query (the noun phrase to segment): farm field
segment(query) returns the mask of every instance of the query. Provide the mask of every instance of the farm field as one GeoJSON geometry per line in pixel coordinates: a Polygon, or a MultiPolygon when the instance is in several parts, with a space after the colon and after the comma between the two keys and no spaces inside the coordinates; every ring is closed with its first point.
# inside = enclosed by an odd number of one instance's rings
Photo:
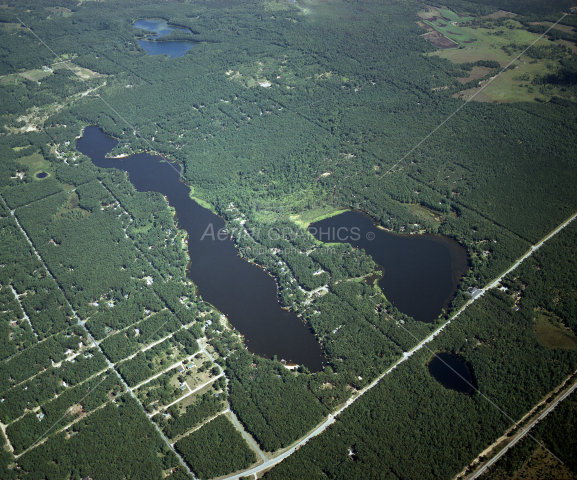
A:
{"type": "MultiPolygon", "coordinates": [[[[275,480],[378,478],[451,480],[577,369],[577,201],[574,138],[577,93],[571,72],[577,71],[571,41],[535,40],[568,0],[525,0],[515,15],[486,5],[490,0],[450,0],[446,8],[395,0],[326,0],[182,1],[128,0],[64,2],[69,8],[8,0],[0,8],[0,81],[0,417],[0,479],[81,478],[180,480],[228,475],[275,480]],[[189,31],[197,43],[181,55],[153,54],[140,47],[135,21],[158,18],[189,31]],[[450,353],[471,375],[472,391],[452,389],[427,368],[439,352],[450,353]],[[351,243],[324,243],[306,232],[307,226],[329,217],[333,231],[348,231],[351,243]],[[421,306],[437,300],[427,287],[439,287],[439,307],[418,319],[388,287],[392,285],[421,306]],[[358,244],[349,215],[364,220],[358,244]],[[521,58],[489,84],[491,78],[526,49],[521,58]],[[436,240],[440,250],[425,251],[419,244],[436,240]],[[403,242],[415,244],[402,255],[392,248],[403,242]],[[218,241],[200,233],[218,230],[218,241]],[[509,415],[500,415],[487,398],[509,415]],[[431,261],[435,275],[424,272],[431,261]]],[[[550,448],[565,461],[573,456],[561,441],[550,448]]],[[[557,38],[573,38],[568,16],[557,38]]],[[[170,34],[177,43],[190,34],[170,34]]],[[[536,455],[534,463],[552,461],[536,455]]]]}
{"type": "MultiPolygon", "coordinates": [[[[540,86],[532,83],[533,79],[556,73],[560,67],[559,60],[573,56],[570,48],[544,38],[538,40],[533,50],[513,61],[522,51],[521,45],[529,45],[539,38],[538,34],[527,31],[520,23],[513,19],[508,19],[498,26],[494,26],[491,20],[479,21],[474,25],[461,26],[462,30],[476,36],[477,40],[461,49],[441,50],[431,54],[451,61],[456,64],[484,60],[496,61],[504,68],[510,65],[509,69],[490,82],[486,80],[476,88],[471,88],[458,92],[453,96],[466,100],[474,96],[484,84],[490,83],[481,93],[475,96],[474,101],[499,103],[533,101],[537,99],[541,101],[549,101],[554,95],[570,99],[574,94],[573,90],[551,85],[540,86]],[[531,53],[540,47],[542,53],[538,59],[531,53]]],[[[467,77],[457,79],[463,83],[482,76],[475,75],[481,72],[478,70],[467,77]]]]}

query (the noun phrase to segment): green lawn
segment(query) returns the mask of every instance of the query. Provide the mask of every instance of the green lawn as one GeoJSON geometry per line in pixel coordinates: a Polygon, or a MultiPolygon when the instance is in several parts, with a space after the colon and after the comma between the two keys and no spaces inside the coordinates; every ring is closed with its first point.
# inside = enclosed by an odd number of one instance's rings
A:
{"type": "Polygon", "coordinates": [[[461,17],[457,14],[456,13],[449,10],[440,8],[439,11],[443,16],[443,17],[449,19],[451,23],[452,22],[461,22],[471,20],[475,17],[473,17],[467,16],[469,17],[461,17]]]}
{"type": "Polygon", "coordinates": [[[476,38],[475,36],[471,34],[452,24],[442,20],[437,19],[436,21],[422,20],[422,22],[428,25],[448,38],[454,41],[460,45],[458,46],[465,46],[475,42],[476,38]]]}

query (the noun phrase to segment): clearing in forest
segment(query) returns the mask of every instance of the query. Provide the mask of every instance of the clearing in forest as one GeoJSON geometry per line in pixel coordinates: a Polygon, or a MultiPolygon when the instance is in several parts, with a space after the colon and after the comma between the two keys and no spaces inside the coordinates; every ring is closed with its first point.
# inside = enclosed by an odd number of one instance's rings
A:
{"type": "Polygon", "coordinates": [[[449,10],[429,7],[429,12],[422,12],[417,15],[423,19],[417,24],[430,32],[423,35],[425,39],[441,49],[454,48],[475,42],[476,40],[475,36],[458,28],[456,24],[474,18],[455,13],[449,10]]]}
{"type": "MultiPolygon", "coordinates": [[[[561,66],[560,62],[573,56],[570,50],[557,42],[542,38],[513,64],[508,71],[503,72],[475,97],[475,101],[496,102],[548,101],[554,96],[574,98],[573,90],[550,84],[545,84],[539,80],[548,75],[555,75],[561,66]]],[[[430,54],[447,59],[456,64],[486,60],[497,61],[502,67],[506,67],[524,50],[540,36],[535,33],[529,32],[524,26],[515,20],[496,21],[492,19],[477,19],[460,25],[462,30],[476,37],[477,41],[458,49],[442,50],[430,54]]],[[[453,96],[466,100],[475,95],[489,80],[485,80],[472,88],[458,92],[453,96]]],[[[469,76],[457,78],[462,84],[481,77],[482,67],[475,67],[469,76]]]]}
{"type": "Polygon", "coordinates": [[[538,311],[536,314],[535,332],[537,337],[540,342],[549,348],[554,348],[577,349],[577,337],[570,329],[566,328],[560,320],[554,315],[548,312],[538,311]]]}

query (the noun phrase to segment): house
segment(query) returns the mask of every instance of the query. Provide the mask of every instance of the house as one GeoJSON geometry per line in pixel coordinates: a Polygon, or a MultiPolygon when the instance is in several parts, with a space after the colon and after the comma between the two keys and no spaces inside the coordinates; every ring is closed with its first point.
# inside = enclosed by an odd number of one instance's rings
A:
{"type": "Polygon", "coordinates": [[[170,418],[170,414],[166,413],[163,413],[164,418],[166,419],[170,418]]]}
{"type": "Polygon", "coordinates": [[[185,371],[184,367],[182,367],[177,371],[180,373],[184,372],[185,371]]]}
{"type": "Polygon", "coordinates": [[[186,368],[188,370],[193,369],[191,368],[195,367],[195,364],[193,363],[191,363],[187,365],[186,368]]]}
{"type": "Polygon", "coordinates": [[[42,412],[38,417],[39,421],[41,421],[44,417],[45,416],[42,412]]]}
{"type": "Polygon", "coordinates": [[[180,390],[182,390],[186,389],[186,384],[184,383],[180,385],[180,390]]]}

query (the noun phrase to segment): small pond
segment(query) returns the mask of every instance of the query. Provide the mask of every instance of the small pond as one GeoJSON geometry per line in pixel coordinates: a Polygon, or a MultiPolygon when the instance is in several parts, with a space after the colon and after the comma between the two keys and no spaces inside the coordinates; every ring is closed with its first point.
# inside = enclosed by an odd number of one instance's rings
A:
{"type": "Polygon", "coordinates": [[[46,178],[48,175],[48,173],[44,172],[40,172],[36,174],[36,178],[41,178],[39,179],[46,178]]]}
{"type": "Polygon", "coordinates": [[[445,352],[441,352],[436,354],[432,360],[428,363],[427,367],[431,376],[446,388],[454,390],[461,393],[472,394],[474,390],[472,386],[474,382],[472,374],[468,367],[458,356],[445,352]]]}

